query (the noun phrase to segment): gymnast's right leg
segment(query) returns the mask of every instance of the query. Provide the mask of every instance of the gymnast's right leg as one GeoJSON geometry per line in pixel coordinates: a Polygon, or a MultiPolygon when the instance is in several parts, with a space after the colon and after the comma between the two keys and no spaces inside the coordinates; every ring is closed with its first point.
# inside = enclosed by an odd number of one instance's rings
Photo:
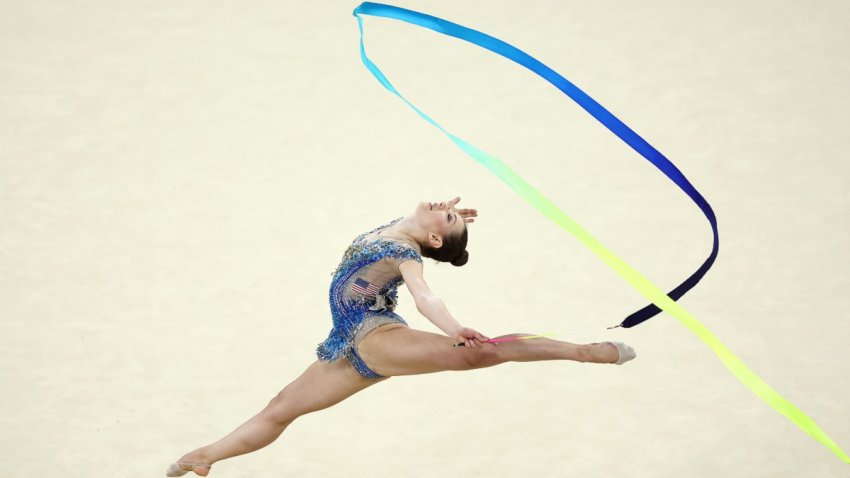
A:
{"type": "Polygon", "coordinates": [[[167,472],[168,476],[179,476],[191,470],[201,476],[207,476],[213,463],[221,460],[255,451],[271,443],[280,436],[287,426],[300,416],[327,408],[364,389],[384,379],[367,379],[360,375],[345,358],[330,363],[318,361],[309,366],[303,374],[277,394],[261,412],[215,443],[199,448],[183,456],[167,472]]]}
{"type": "MultiPolygon", "coordinates": [[[[567,360],[590,363],[612,363],[629,360],[636,357],[630,347],[627,357],[620,357],[619,348],[612,343],[577,344],[544,338],[510,341],[497,344],[483,344],[476,348],[452,347],[456,340],[444,335],[416,330],[400,325],[386,325],[369,333],[360,343],[357,350],[368,367],[378,374],[385,376],[411,375],[454,370],[467,370],[488,367],[508,362],[522,362],[552,360],[567,360]]],[[[513,334],[496,338],[520,337],[527,334],[513,334]]]]}

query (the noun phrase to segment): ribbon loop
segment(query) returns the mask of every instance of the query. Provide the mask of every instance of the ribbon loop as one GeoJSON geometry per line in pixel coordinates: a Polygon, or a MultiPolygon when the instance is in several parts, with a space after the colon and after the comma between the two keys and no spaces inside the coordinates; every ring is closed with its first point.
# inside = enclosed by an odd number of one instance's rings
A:
{"type": "Polygon", "coordinates": [[[712,209],[701,195],[669,160],[588,95],[550,68],[517,48],[494,37],[433,16],[389,5],[364,2],[353,11],[360,29],[360,49],[362,62],[383,86],[406,103],[422,118],[437,128],[466,153],[501,179],[525,200],[558,225],[574,236],[652,303],[631,315],[619,325],[610,328],[635,326],[663,310],[677,319],[714,351],[730,372],[756,395],[807,433],[830,449],[843,461],[850,463],[850,459],[826,433],[808,416],[776,392],[721,343],[718,338],[676,301],[702,278],[714,262],[719,249],[716,217],[712,209]],[[711,225],[714,239],[712,250],[707,260],[686,280],[667,294],[610,251],[503,162],[451,133],[401,95],[377,66],[366,54],[363,37],[363,22],[360,15],[378,16],[400,20],[464,40],[489,50],[522,65],[551,83],[571,98],[601,123],[664,173],[698,205],[711,225]]]}

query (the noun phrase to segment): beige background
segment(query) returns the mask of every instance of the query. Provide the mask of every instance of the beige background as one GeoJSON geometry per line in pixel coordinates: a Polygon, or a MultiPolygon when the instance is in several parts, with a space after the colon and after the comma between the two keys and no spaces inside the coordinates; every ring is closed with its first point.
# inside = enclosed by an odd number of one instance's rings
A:
{"type": "MultiPolygon", "coordinates": [[[[218,438],[249,417],[314,359],[313,350],[331,328],[326,299],[330,273],[353,236],[412,210],[416,202],[461,196],[482,215],[472,229],[468,267],[426,266],[428,280],[462,322],[490,334],[557,331],[569,341],[628,340],[640,357],[625,367],[564,363],[512,364],[481,371],[391,379],[332,409],[303,418],[266,450],[216,464],[211,476],[408,477],[458,476],[787,477],[848,477],[850,467],[743,388],[707,347],[670,316],[662,315],[635,329],[606,331],[645,301],[572,237],[554,226],[387,92],[359,64],[354,2],[56,1],[0,2],[0,375],[0,476],[157,476],[182,453],[218,438]]],[[[722,248],[716,266],[681,302],[774,389],[805,411],[850,452],[850,383],[847,366],[850,207],[848,30],[850,7],[846,1],[617,2],[399,0],[399,4],[468,25],[513,43],[574,81],[674,161],[711,203],[719,218],[722,248]]],[[[427,31],[385,20],[367,19],[368,51],[402,92],[458,135],[502,158],[630,264],[667,291],[692,272],[710,253],[710,229],[698,209],[671,182],[548,84],[497,56],[427,31]]],[[[433,330],[402,291],[399,311],[416,327],[433,330]]]]}

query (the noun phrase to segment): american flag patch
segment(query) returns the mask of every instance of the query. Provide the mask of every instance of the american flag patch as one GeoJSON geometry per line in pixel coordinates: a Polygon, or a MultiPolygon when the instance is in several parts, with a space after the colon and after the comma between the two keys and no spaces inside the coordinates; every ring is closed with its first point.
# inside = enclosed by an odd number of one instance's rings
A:
{"type": "Polygon", "coordinates": [[[380,290],[378,287],[360,278],[357,278],[351,287],[353,292],[359,293],[365,296],[376,296],[380,290]]]}

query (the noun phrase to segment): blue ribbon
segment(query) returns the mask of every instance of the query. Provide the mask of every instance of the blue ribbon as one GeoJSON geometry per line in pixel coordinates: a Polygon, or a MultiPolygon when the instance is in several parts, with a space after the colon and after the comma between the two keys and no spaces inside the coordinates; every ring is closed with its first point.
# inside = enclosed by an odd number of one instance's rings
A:
{"type": "MultiPolygon", "coordinates": [[[[400,20],[478,45],[527,68],[553,85],[573,100],[607,128],[667,176],[698,205],[711,225],[713,236],[713,243],[710,255],[696,271],[667,294],[675,302],[699,282],[714,263],[719,251],[719,237],[716,217],[710,205],[677,167],[661,153],[592,98],[565,78],[544,64],[512,45],[481,32],[429,15],[385,4],[364,2],[353,11],[362,32],[361,14],[400,20]]],[[[631,314],[617,326],[629,328],[639,324],[658,314],[662,310],[654,304],[650,304],[631,314]]],[[[373,62],[367,58],[361,40],[361,56],[367,67],[386,88],[395,93],[399,94],[373,62]]],[[[442,130],[439,126],[408,102],[421,115],[442,130]]]]}

